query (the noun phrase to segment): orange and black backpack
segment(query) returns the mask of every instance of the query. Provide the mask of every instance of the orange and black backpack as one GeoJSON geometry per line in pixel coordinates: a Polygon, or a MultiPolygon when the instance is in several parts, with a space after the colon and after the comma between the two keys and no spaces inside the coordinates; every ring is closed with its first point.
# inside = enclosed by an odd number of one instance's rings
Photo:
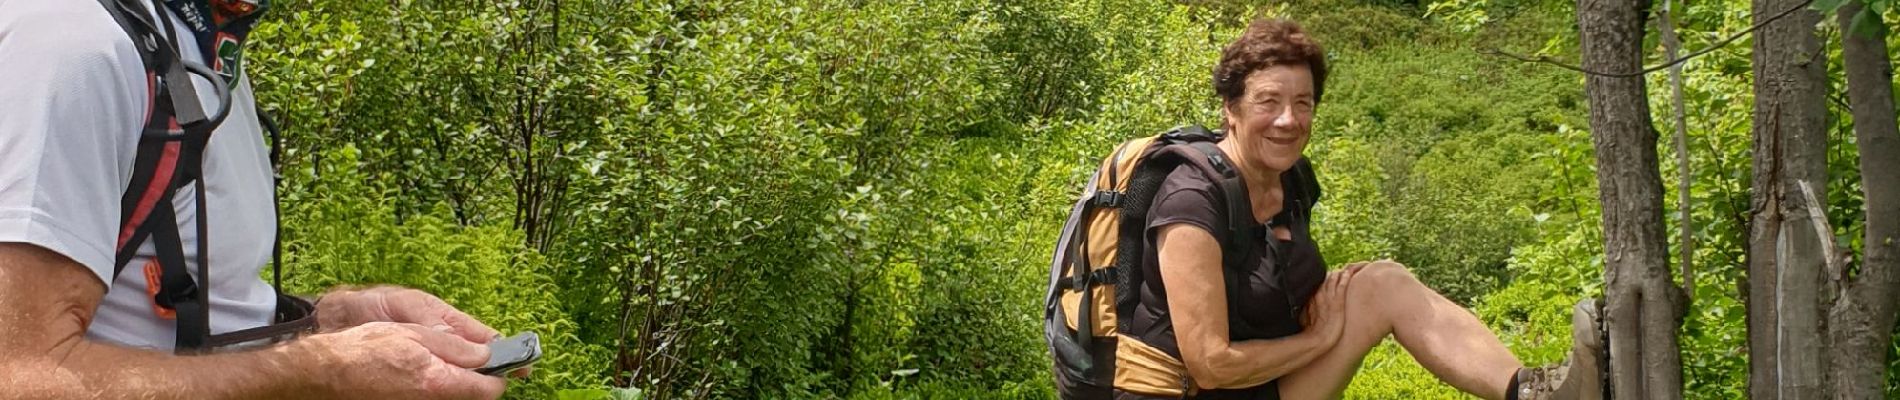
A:
{"type": "MultiPolygon", "coordinates": [[[[1212,232],[1220,242],[1230,295],[1237,284],[1238,270],[1259,251],[1278,252],[1270,246],[1258,246],[1251,206],[1237,167],[1216,145],[1223,133],[1196,126],[1181,126],[1160,135],[1125,141],[1093,172],[1063,227],[1052,260],[1044,311],[1045,338],[1054,361],[1053,376],[1059,396],[1064,399],[1105,399],[1120,391],[1154,396],[1189,397],[1197,391],[1182,362],[1137,337],[1131,330],[1129,317],[1140,302],[1141,268],[1149,210],[1165,178],[1179,166],[1190,166],[1215,183],[1223,215],[1229,220],[1227,232],[1212,232]]],[[[1320,193],[1310,162],[1302,157],[1286,174],[1291,181],[1285,214],[1308,220],[1320,193]]]]}

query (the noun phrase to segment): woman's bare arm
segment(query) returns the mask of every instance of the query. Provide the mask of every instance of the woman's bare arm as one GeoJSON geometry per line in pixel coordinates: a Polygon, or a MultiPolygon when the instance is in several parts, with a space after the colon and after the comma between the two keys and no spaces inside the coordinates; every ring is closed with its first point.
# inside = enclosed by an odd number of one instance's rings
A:
{"type": "Polygon", "coordinates": [[[1315,359],[1332,347],[1339,337],[1336,329],[1328,334],[1327,329],[1308,329],[1289,337],[1267,340],[1231,341],[1221,258],[1221,249],[1215,238],[1204,229],[1188,224],[1172,224],[1159,228],[1157,246],[1159,263],[1177,341],[1186,369],[1197,386],[1204,389],[1241,388],[1259,385],[1290,373],[1315,359]]]}

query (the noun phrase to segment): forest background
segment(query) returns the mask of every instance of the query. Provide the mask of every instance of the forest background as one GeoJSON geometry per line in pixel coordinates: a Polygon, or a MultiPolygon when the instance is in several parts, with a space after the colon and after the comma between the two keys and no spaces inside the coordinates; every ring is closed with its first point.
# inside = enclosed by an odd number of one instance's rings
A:
{"type": "MultiPolygon", "coordinates": [[[[1309,149],[1326,191],[1314,224],[1326,260],[1395,259],[1483,318],[1529,364],[1556,362],[1569,347],[1568,305],[1603,292],[1601,218],[1581,74],[1497,55],[1498,51],[1575,61],[1578,41],[1573,3],[1535,0],[1321,0],[1300,2],[1081,0],[799,1],[586,0],[450,1],[278,0],[253,37],[247,67],[263,108],[284,126],[286,282],[305,293],[340,283],[390,283],[429,289],[505,331],[538,330],[549,349],[534,378],[515,383],[511,398],[1052,398],[1039,312],[1055,235],[1088,170],[1117,142],[1184,124],[1218,124],[1209,75],[1219,51],[1256,15],[1297,19],[1325,44],[1332,70],[1309,149]]],[[[1747,366],[1743,306],[1752,101],[1748,38],[1683,63],[1693,206],[1686,222],[1677,215],[1674,174],[1664,173],[1670,232],[1691,223],[1698,280],[1681,336],[1687,398],[1746,398],[1747,366]]],[[[1859,171],[1838,64],[1830,68],[1829,218],[1842,244],[1861,248],[1859,171]]],[[[1461,398],[1388,341],[1369,355],[1347,398],[1461,398]]],[[[1719,0],[1678,4],[1676,22],[1686,49],[1699,49],[1750,26],[1749,1],[1719,0]]],[[[1655,115],[1671,115],[1663,73],[1649,76],[1655,115]]],[[[1840,26],[1821,27],[1830,60],[1838,60],[1840,26]]],[[[1888,398],[1900,398],[1900,363],[1888,369],[1888,398]]],[[[1652,64],[1662,52],[1650,34],[1652,64]]]]}

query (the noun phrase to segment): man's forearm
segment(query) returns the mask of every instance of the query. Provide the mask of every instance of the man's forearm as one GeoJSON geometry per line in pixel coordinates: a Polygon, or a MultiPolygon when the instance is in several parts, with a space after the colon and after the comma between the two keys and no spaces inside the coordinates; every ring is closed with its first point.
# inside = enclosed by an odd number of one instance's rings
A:
{"type": "Polygon", "coordinates": [[[85,399],[89,398],[136,399],[286,399],[323,397],[316,363],[293,345],[281,345],[245,352],[196,356],[175,356],[147,350],[130,349],[81,339],[44,354],[15,353],[11,356],[0,356],[0,392],[0,399],[85,399]]]}
{"type": "Polygon", "coordinates": [[[147,350],[131,349],[88,340],[85,336],[106,286],[82,266],[54,252],[32,245],[0,243],[0,303],[8,306],[0,315],[0,399],[214,399],[307,398],[326,395],[320,357],[328,353],[308,339],[254,351],[214,355],[183,357],[147,350]]]}

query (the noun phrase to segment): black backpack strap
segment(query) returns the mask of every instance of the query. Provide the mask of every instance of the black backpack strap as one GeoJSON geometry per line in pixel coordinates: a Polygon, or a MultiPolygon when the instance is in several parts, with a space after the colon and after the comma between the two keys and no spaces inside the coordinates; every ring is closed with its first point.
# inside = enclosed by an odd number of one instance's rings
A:
{"type": "Polygon", "coordinates": [[[1312,211],[1321,197],[1322,191],[1317,178],[1315,169],[1309,158],[1301,157],[1294,165],[1283,179],[1292,183],[1289,187],[1296,189],[1293,198],[1299,202],[1289,209],[1298,211],[1304,222],[1311,222],[1312,211]]]}
{"type": "Polygon", "coordinates": [[[1113,368],[1112,357],[1112,340],[1102,341],[1094,337],[1096,312],[1094,308],[1094,287],[1117,282],[1125,269],[1111,266],[1091,271],[1089,263],[1088,235],[1093,213],[1104,208],[1114,208],[1120,205],[1102,203],[1102,194],[1114,192],[1099,188],[1104,168],[1113,171],[1115,164],[1112,158],[1090,175],[1082,196],[1076,201],[1061,232],[1052,262],[1049,288],[1044,311],[1045,337],[1056,360],[1058,381],[1066,377],[1090,385],[1107,385],[1113,368]],[[1062,294],[1072,290],[1079,291],[1079,306],[1073,316],[1067,314],[1060,303],[1062,294]],[[1072,317],[1076,327],[1070,330],[1066,325],[1072,317]]]}
{"type": "MultiPolygon", "coordinates": [[[[273,170],[273,203],[275,227],[272,245],[272,285],[276,298],[273,324],[210,336],[205,346],[222,350],[235,349],[250,345],[263,345],[280,342],[307,333],[314,333],[317,329],[314,303],[310,300],[285,293],[282,289],[281,279],[282,249],[282,211],[280,199],[274,190],[281,185],[282,178],[280,158],[284,144],[278,124],[259,106],[257,113],[260,124],[271,141],[269,157],[273,170]]],[[[206,204],[200,199],[199,204],[206,204]]]]}
{"type": "Polygon", "coordinates": [[[151,237],[157,253],[157,260],[160,271],[159,280],[160,290],[154,297],[154,304],[174,311],[178,334],[175,341],[176,350],[203,349],[209,335],[208,318],[208,307],[203,301],[204,291],[187,271],[187,265],[173,207],[167,202],[154,209],[153,220],[147,223],[153,227],[151,237]]]}
{"type": "MultiPolygon", "coordinates": [[[[130,37],[147,72],[149,113],[139,139],[131,180],[121,199],[121,212],[113,277],[119,276],[135,256],[140,245],[150,238],[157,253],[158,276],[149,280],[159,287],[152,300],[159,312],[170,311],[177,324],[175,352],[192,353],[217,347],[297,335],[315,330],[314,307],[310,302],[281,292],[281,243],[274,239],[272,256],[273,286],[277,296],[275,324],[213,336],[209,331],[208,287],[189,274],[174,203],[178,190],[188,185],[194,186],[198,277],[209,277],[208,216],[202,166],[205,150],[216,127],[229,115],[231,102],[230,89],[221,76],[204,65],[183,61],[172,39],[178,37],[169,21],[151,19],[152,11],[166,12],[165,6],[154,1],[149,9],[136,0],[98,0],[111,16],[130,37]],[[190,75],[202,75],[213,86],[218,110],[207,117],[190,75]]],[[[275,123],[260,117],[272,140],[271,162],[275,168],[282,146],[275,123]]],[[[281,172],[274,170],[276,181],[281,181],[281,172]]]]}
{"type": "MultiPolygon", "coordinates": [[[[1088,245],[1089,222],[1092,218],[1087,217],[1098,207],[1092,202],[1085,202],[1080,205],[1082,209],[1082,218],[1078,220],[1075,242],[1080,253],[1074,257],[1069,278],[1074,289],[1081,291],[1077,309],[1075,341],[1083,349],[1094,349],[1094,292],[1093,287],[1096,283],[1092,281],[1088,263],[1089,254],[1088,245]]],[[[1098,185],[1099,172],[1091,176],[1088,187],[1091,192],[1100,192],[1098,185]]],[[[1094,367],[1085,367],[1085,371],[1094,372],[1094,367]]],[[[1110,163],[1107,168],[1114,171],[1114,164],[1110,163]]]]}
{"type": "MultiPolygon", "coordinates": [[[[1237,193],[1245,200],[1245,188],[1230,191],[1229,186],[1240,187],[1239,176],[1232,163],[1212,145],[1220,138],[1219,133],[1196,126],[1182,126],[1166,132],[1138,156],[1146,158],[1138,164],[1127,185],[1123,203],[1118,241],[1120,245],[1113,265],[1124,273],[1114,274],[1118,279],[1115,303],[1118,310],[1118,331],[1133,334],[1131,317],[1140,302],[1140,287],[1145,279],[1139,271],[1145,249],[1148,212],[1167,176],[1179,166],[1188,165],[1210,176],[1224,193],[1237,193]]],[[[1234,230],[1209,233],[1221,236],[1224,268],[1234,268],[1239,260],[1244,260],[1246,246],[1236,246],[1247,239],[1234,237],[1234,230]]],[[[1243,210],[1250,206],[1242,202],[1239,206],[1243,210]]]]}
{"type": "Polygon", "coordinates": [[[1223,137],[1223,132],[1216,130],[1209,130],[1203,127],[1196,125],[1185,125],[1171,129],[1163,134],[1157,139],[1166,144],[1180,144],[1202,142],[1217,142],[1223,137]]]}
{"type": "Polygon", "coordinates": [[[116,243],[114,278],[131,262],[141,244],[150,238],[157,254],[158,276],[154,305],[173,312],[177,327],[175,351],[192,352],[205,348],[209,337],[208,290],[189,273],[173,201],[181,187],[195,183],[198,243],[197,258],[200,275],[204,277],[208,263],[207,228],[202,177],[202,155],[213,130],[227,112],[229,97],[221,79],[204,67],[189,65],[178,58],[176,46],[167,38],[176,36],[169,23],[155,22],[144,7],[135,0],[100,0],[101,4],[131,38],[147,70],[150,111],[141,132],[130,184],[122,195],[119,237],[116,243]],[[215,119],[204,115],[190,74],[205,75],[219,93],[220,111],[215,119]],[[159,36],[156,29],[165,29],[169,36],[159,36]]]}
{"type": "MultiPolygon", "coordinates": [[[[175,167],[175,158],[166,160],[167,149],[166,143],[146,140],[141,135],[130,183],[121,198],[120,230],[117,234],[114,277],[118,276],[129,262],[138,246],[132,244],[143,242],[150,232],[143,224],[148,218],[150,210],[169,188],[170,176],[175,167]],[[157,186],[152,185],[155,180],[161,183],[157,186]]],[[[153,23],[138,12],[127,13],[116,0],[98,0],[107,13],[128,35],[146,71],[148,117],[141,127],[141,132],[167,128],[166,119],[155,117],[162,112],[158,109],[157,56],[157,44],[159,39],[151,28],[153,23]]],[[[169,149],[169,153],[176,153],[178,149],[169,149]]]]}
{"type": "Polygon", "coordinates": [[[1210,177],[1219,191],[1226,209],[1227,220],[1227,233],[1221,238],[1225,264],[1232,270],[1237,269],[1249,258],[1253,244],[1260,242],[1255,228],[1257,224],[1253,217],[1252,207],[1245,183],[1236,166],[1212,141],[1200,141],[1187,144],[1203,156],[1214,174],[1210,177]]]}
{"type": "Polygon", "coordinates": [[[269,113],[264,111],[261,105],[256,107],[256,114],[271,143],[268,159],[272,168],[273,187],[272,198],[274,224],[271,267],[272,271],[272,286],[277,289],[279,296],[283,296],[281,289],[282,239],[282,216],[281,199],[278,193],[281,189],[283,177],[281,170],[281,157],[284,145],[278,123],[274,122],[269,113]]]}
{"type": "Polygon", "coordinates": [[[1252,249],[1251,243],[1256,243],[1260,235],[1253,229],[1257,224],[1252,217],[1251,204],[1244,180],[1238,171],[1238,166],[1216,145],[1224,136],[1224,132],[1205,128],[1197,125],[1187,125],[1171,129],[1159,139],[1170,145],[1183,145],[1194,150],[1193,155],[1183,154],[1178,156],[1189,158],[1183,161],[1200,169],[1215,185],[1226,209],[1227,220],[1227,231],[1220,238],[1224,256],[1223,263],[1231,269],[1240,267],[1252,249]]]}
{"type": "Polygon", "coordinates": [[[1222,237],[1223,253],[1243,253],[1250,243],[1256,243],[1258,236],[1253,227],[1258,225],[1254,220],[1245,183],[1238,170],[1238,166],[1216,145],[1223,136],[1222,132],[1208,130],[1195,124],[1176,128],[1163,135],[1163,139],[1184,144],[1197,151],[1199,157],[1206,162],[1206,169],[1212,170],[1208,177],[1215,185],[1226,207],[1228,233],[1222,237]]]}

